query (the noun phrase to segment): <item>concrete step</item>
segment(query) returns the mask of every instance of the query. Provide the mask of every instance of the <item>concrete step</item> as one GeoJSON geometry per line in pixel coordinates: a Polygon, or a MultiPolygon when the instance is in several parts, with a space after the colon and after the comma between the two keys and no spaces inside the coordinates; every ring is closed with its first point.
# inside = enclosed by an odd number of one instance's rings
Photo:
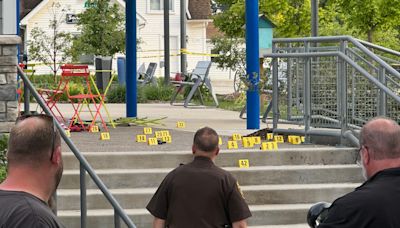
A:
{"type": "MultiPolygon", "coordinates": [[[[271,204],[269,205],[251,205],[250,208],[253,216],[248,220],[248,224],[251,226],[298,224],[305,222],[307,212],[311,204],[271,204]]],[[[99,210],[88,210],[87,213],[88,217],[87,220],[88,228],[107,228],[114,227],[114,211],[111,209],[103,209],[99,210]]],[[[138,228],[146,228],[151,227],[153,217],[144,209],[126,209],[126,211],[138,228]]],[[[80,214],[79,210],[60,210],[58,214],[65,226],[71,228],[76,228],[80,227],[80,214]]]]}
{"type": "MultiPolygon", "coordinates": [[[[249,205],[272,204],[308,203],[314,203],[320,201],[326,201],[330,202],[339,197],[353,190],[360,184],[354,183],[327,183],[325,184],[309,184],[287,185],[260,185],[242,186],[241,188],[244,194],[246,201],[249,205]]],[[[134,189],[111,189],[111,192],[116,198],[123,208],[129,208],[134,209],[145,208],[157,188],[136,188],[134,189]]],[[[78,210],[80,207],[80,193],[79,189],[60,189],[57,193],[58,199],[57,197],[58,208],[62,210],[78,210]]],[[[87,209],[110,209],[112,208],[101,192],[100,190],[90,189],[87,192],[87,209]]]]}
{"type": "MultiPolygon", "coordinates": [[[[249,159],[251,166],[291,165],[336,164],[344,164],[355,163],[357,152],[354,148],[343,148],[321,147],[316,148],[308,147],[306,148],[285,148],[278,151],[261,151],[257,149],[237,150],[234,151],[222,150],[219,155],[216,161],[217,165],[221,167],[237,166],[239,159],[249,159]]],[[[153,152],[146,151],[142,152],[85,152],[84,155],[94,169],[112,169],[117,167],[121,169],[125,168],[129,169],[164,168],[176,167],[181,163],[187,163],[191,162],[193,158],[191,153],[187,151],[175,151],[153,152]]],[[[69,151],[64,154],[64,169],[79,169],[79,164],[74,155],[69,151]]]]}
{"type": "MultiPolygon", "coordinates": [[[[318,165],[274,166],[253,166],[249,168],[225,167],[226,170],[231,172],[238,180],[241,185],[279,184],[301,184],[324,183],[360,183],[362,179],[360,168],[356,165],[318,165]]],[[[157,187],[161,182],[167,173],[173,169],[163,168],[165,169],[99,169],[95,171],[109,188],[140,188],[157,187]]],[[[79,189],[79,170],[65,170],[59,188],[62,189],[79,189]]],[[[87,189],[97,188],[88,176],[87,181],[87,189]]]]}

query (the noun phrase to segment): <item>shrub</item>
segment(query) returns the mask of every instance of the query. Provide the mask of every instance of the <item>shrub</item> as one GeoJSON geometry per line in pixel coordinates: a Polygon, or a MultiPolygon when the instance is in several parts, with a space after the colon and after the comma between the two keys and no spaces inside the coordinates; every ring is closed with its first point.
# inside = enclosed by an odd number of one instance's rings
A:
{"type": "Polygon", "coordinates": [[[110,103],[125,103],[126,91],[126,90],[125,86],[118,85],[116,86],[111,88],[107,94],[107,102],[110,103]]]}
{"type": "Polygon", "coordinates": [[[5,179],[6,175],[6,154],[8,143],[8,135],[3,134],[3,135],[0,136],[0,183],[5,179]]]}

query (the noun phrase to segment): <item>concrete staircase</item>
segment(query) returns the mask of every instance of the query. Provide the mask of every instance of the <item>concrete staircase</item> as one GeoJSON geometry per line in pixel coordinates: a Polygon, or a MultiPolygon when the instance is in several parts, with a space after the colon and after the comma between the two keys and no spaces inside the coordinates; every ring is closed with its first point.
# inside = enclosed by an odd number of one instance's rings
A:
{"type": "MultiPolygon", "coordinates": [[[[352,148],[341,148],[306,146],[300,146],[296,148],[281,149],[277,152],[266,152],[255,150],[221,151],[217,164],[232,172],[238,179],[253,215],[248,222],[251,227],[284,227],[293,228],[308,227],[305,223],[306,214],[310,205],[318,201],[332,201],[336,198],[354,189],[362,180],[360,169],[354,163],[357,151],[352,148]],[[250,168],[245,169],[237,168],[238,159],[250,159],[250,168]]],[[[139,228],[151,227],[152,217],[145,209],[147,203],[166,174],[181,163],[189,163],[192,159],[190,152],[171,151],[165,152],[148,152],[88,152],[84,154],[99,175],[139,228]]],[[[72,153],[66,151],[64,159],[64,175],[58,191],[58,213],[66,227],[75,228],[80,227],[79,196],[79,165],[72,153]]],[[[88,176],[87,186],[88,228],[113,228],[113,210],[88,176]]]]}

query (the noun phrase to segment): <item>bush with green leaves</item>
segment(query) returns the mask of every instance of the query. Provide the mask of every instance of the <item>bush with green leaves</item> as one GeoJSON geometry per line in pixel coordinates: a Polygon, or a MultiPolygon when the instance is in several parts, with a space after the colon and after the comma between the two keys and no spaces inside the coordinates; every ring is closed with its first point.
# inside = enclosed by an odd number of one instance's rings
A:
{"type": "Polygon", "coordinates": [[[6,164],[7,166],[6,159],[6,155],[8,144],[8,135],[4,134],[2,135],[0,135],[0,183],[5,179],[6,175],[6,164]]]}

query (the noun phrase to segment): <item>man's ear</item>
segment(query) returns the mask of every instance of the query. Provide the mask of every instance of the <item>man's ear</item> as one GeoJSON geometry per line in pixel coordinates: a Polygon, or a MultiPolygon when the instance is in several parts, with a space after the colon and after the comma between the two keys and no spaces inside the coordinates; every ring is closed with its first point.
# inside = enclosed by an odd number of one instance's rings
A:
{"type": "Polygon", "coordinates": [[[216,156],[218,155],[220,150],[218,146],[215,153],[215,157],[216,156]]]}
{"type": "Polygon", "coordinates": [[[59,164],[62,162],[62,158],[61,145],[59,146],[57,146],[54,151],[53,154],[52,163],[59,164]]]}
{"type": "Polygon", "coordinates": [[[196,150],[196,148],[193,144],[192,146],[192,154],[195,154],[196,150]]]}
{"type": "Polygon", "coordinates": [[[361,154],[364,164],[368,165],[370,162],[371,157],[370,155],[370,151],[368,151],[368,148],[363,149],[366,151],[361,154]]]}

